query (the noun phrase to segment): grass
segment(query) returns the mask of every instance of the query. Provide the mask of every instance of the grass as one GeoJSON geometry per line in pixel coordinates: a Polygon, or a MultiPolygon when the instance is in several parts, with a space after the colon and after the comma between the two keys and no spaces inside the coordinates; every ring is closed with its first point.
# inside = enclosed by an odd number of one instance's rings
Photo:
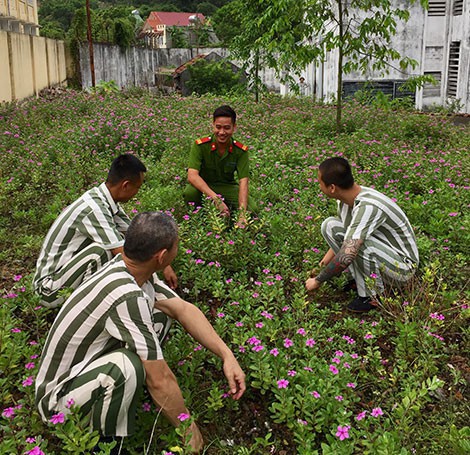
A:
{"type": "MultiPolygon", "coordinates": [[[[267,97],[257,104],[246,98],[223,99],[211,96],[197,98],[139,97],[130,93],[109,94],[104,97],[71,92],[59,97],[0,107],[0,245],[2,301],[0,316],[0,453],[31,454],[89,453],[94,440],[87,428],[87,420],[76,411],[63,423],[41,423],[34,406],[34,378],[45,337],[56,312],[39,307],[31,288],[32,273],[43,238],[58,213],[87,189],[103,181],[112,158],[123,152],[136,153],[148,167],[147,179],[136,199],[126,205],[129,214],[145,210],[167,210],[180,225],[180,251],[175,263],[181,296],[199,306],[234,351],[247,375],[248,391],[238,404],[223,397],[226,389],[218,360],[195,344],[178,326],[174,328],[163,352],[176,374],[190,410],[197,418],[207,442],[205,453],[212,454],[420,454],[462,454],[470,452],[468,384],[469,376],[469,294],[468,290],[469,226],[469,129],[452,125],[450,118],[346,104],[343,135],[335,135],[334,106],[313,104],[307,99],[267,97]],[[335,210],[334,204],[320,193],[316,179],[318,164],[326,157],[343,155],[353,163],[358,183],[374,187],[395,199],[409,216],[418,238],[421,262],[416,278],[404,289],[387,292],[381,310],[361,317],[343,311],[351,296],[339,291],[346,278],[340,277],[313,295],[306,295],[303,284],[310,270],[316,266],[327,248],[320,234],[320,222],[335,210]],[[210,132],[211,113],[217,105],[230,103],[238,113],[238,140],[250,146],[251,170],[250,190],[259,210],[248,229],[234,229],[220,220],[210,205],[188,213],[182,198],[190,142],[210,132]]],[[[159,414],[144,392],[137,433],[124,443],[132,453],[185,453],[180,437],[159,414]],[[156,418],[156,436],[148,439],[156,418]]]]}

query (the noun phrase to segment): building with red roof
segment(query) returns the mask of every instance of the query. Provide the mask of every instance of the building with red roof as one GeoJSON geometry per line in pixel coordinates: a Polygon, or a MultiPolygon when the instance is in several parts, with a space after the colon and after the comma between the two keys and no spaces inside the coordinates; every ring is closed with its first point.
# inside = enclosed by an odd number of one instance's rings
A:
{"type": "Polygon", "coordinates": [[[151,12],[144,24],[141,31],[140,36],[150,48],[169,48],[173,47],[171,32],[174,28],[179,28],[184,34],[185,38],[189,41],[191,38],[191,30],[198,25],[204,24],[205,20],[205,16],[200,13],[174,12],[151,12]]]}

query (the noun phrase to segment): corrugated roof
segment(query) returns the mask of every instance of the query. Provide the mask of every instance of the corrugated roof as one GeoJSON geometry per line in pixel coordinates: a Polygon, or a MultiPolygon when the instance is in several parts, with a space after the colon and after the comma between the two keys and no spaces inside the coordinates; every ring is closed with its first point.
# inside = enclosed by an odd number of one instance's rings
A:
{"type": "Polygon", "coordinates": [[[201,22],[205,22],[205,17],[203,14],[199,13],[173,12],[151,12],[146,22],[153,27],[152,28],[156,27],[157,25],[176,26],[190,26],[192,22],[188,19],[192,16],[198,17],[201,22]]]}

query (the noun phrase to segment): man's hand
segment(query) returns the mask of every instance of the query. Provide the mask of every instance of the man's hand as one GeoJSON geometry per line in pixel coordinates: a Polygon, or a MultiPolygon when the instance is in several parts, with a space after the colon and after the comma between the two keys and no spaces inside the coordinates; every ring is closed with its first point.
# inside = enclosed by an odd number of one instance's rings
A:
{"type": "Polygon", "coordinates": [[[237,400],[241,398],[244,393],[246,389],[245,379],[245,375],[234,356],[230,355],[224,362],[223,366],[223,370],[229,384],[230,392],[232,399],[237,400]]]}
{"type": "Polygon", "coordinates": [[[220,212],[222,217],[230,217],[230,211],[228,207],[224,202],[219,196],[217,196],[213,198],[213,201],[216,207],[220,212]]]}
{"type": "Polygon", "coordinates": [[[200,453],[204,445],[204,443],[202,435],[196,423],[192,422],[188,429],[187,428],[186,435],[192,434],[191,435],[191,437],[189,441],[189,445],[191,446],[191,452],[196,454],[200,453]]]}
{"type": "Polygon", "coordinates": [[[177,282],[177,277],[174,271],[170,265],[163,270],[163,274],[165,281],[169,286],[172,289],[176,289],[178,283],[177,282]]]}
{"type": "Polygon", "coordinates": [[[308,292],[309,291],[313,291],[319,288],[321,284],[321,283],[317,281],[315,277],[314,277],[306,280],[305,286],[308,292]]]}

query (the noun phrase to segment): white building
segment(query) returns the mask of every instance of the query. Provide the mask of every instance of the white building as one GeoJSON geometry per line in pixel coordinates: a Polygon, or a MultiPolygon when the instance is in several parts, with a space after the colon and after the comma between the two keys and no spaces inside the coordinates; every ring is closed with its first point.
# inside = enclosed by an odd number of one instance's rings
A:
{"type": "MultiPolygon", "coordinates": [[[[429,8],[426,12],[418,4],[410,5],[410,20],[397,26],[397,33],[392,40],[392,48],[398,50],[402,56],[410,57],[418,62],[418,67],[406,73],[401,72],[398,68],[390,67],[388,74],[384,76],[372,71],[367,74],[353,73],[343,75],[343,89],[345,94],[351,94],[365,85],[366,81],[372,82],[385,93],[395,97],[403,95],[397,89],[409,76],[424,75],[431,75],[438,81],[437,85],[427,85],[415,94],[416,107],[422,110],[434,105],[445,106],[452,103],[462,113],[470,113],[470,0],[429,0],[429,8]]],[[[310,87],[312,95],[327,100],[336,96],[337,86],[337,68],[338,50],[327,53],[325,62],[309,64],[302,73],[310,87]]],[[[281,86],[281,93],[289,93],[287,86],[281,86]]],[[[403,0],[398,1],[403,7],[403,0]]]]}

